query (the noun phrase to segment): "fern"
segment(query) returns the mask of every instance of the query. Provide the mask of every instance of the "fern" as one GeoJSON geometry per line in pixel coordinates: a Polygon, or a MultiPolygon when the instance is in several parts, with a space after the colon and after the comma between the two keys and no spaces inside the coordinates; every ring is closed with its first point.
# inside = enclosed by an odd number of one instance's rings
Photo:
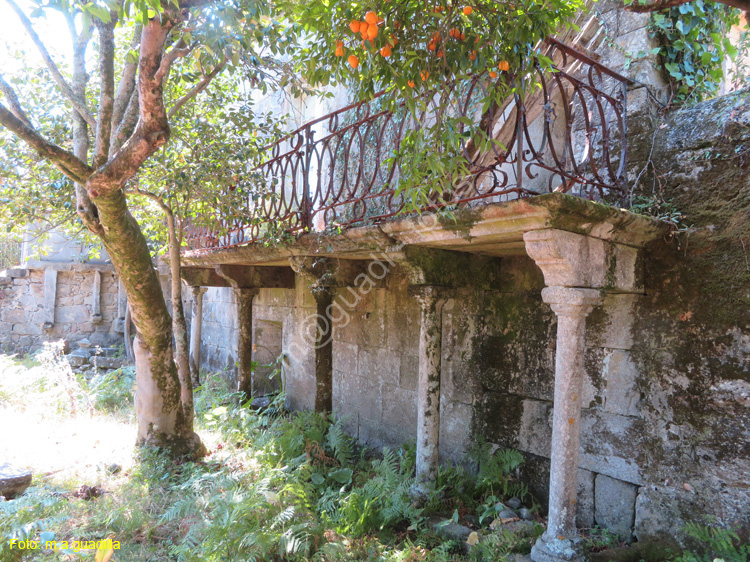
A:
{"type": "Polygon", "coordinates": [[[743,544],[736,532],[724,528],[704,526],[698,523],[688,522],[685,526],[686,533],[698,543],[698,552],[685,552],[674,562],[712,562],[717,559],[727,562],[748,562],[750,558],[750,544],[743,544]]]}

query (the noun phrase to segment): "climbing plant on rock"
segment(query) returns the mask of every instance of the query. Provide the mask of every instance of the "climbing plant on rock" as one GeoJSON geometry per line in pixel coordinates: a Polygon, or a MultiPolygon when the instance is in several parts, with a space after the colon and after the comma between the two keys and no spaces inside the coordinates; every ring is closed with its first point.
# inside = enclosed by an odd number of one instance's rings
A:
{"type": "Polygon", "coordinates": [[[672,84],[675,102],[683,102],[689,99],[695,102],[701,101],[716,94],[724,77],[724,63],[727,57],[734,58],[737,50],[731,43],[727,31],[739,21],[739,10],[723,4],[698,0],[670,8],[663,12],[654,12],[651,17],[650,28],[661,44],[653,53],[659,55],[672,84]]]}

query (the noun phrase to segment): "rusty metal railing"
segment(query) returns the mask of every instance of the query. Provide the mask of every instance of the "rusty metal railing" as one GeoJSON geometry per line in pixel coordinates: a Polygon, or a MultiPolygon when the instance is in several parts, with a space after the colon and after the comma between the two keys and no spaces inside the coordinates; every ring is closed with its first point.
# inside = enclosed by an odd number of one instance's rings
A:
{"type": "MultiPolygon", "coordinates": [[[[308,123],[269,147],[269,158],[252,172],[262,189],[244,202],[243,218],[221,222],[221,234],[207,228],[192,228],[187,239],[191,249],[227,247],[258,241],[272,233],[290,233],[376,223],[401,213],[407,204],[405,194],[397,192],[402,160],[398,155],[411,131],[434,121],[438,104],[452,115],[478,124],[493,141],[485,150],[474,145],[469,134],[460,148],[470,171],[446,191],[432,193],[420,207],[424,210],[508,200],[555,191],[616,203],[625,194],[626,136],[626,88],[629,80],[584,55],[556,41],[548,40],[543,53],[553,61],[552,69],[544,69],[537,59],[530,79],[536,86],[524,89],[525,98],[515,95],[482,111],[489,78],[485,74],[463,82],[429,100],[418,119],[401,107],[395,111],[380,109],[380,93],[373,100],[354,104],[308,123]]],[[[471,128],[462,124],[461,134],[471,128]]]]}

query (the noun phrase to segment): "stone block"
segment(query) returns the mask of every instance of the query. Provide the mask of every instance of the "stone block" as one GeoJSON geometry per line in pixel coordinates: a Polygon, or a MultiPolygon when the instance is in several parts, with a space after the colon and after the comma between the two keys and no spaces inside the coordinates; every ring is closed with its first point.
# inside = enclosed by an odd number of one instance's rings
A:
{"type": "Polygon", "coordinates": [[[13,282],[13,278],[6,276],[0,276],[0,286],[5,285],[11,285],[13,282]]]}
{"type": "Polygon", "coordinates": [[[349,375],[357,375],[357,364],[358,348],[356,345],[348,343],[335,339],[333,343],[333,369],[349,375]]]}
{"type": "Polygon", "coordinates": [[[26,320],[26,313],[23,309],[19,308],[10,309],[2,310],[0,314],[0,318],[3,322],[16,323],[24,323],[26,320]]]}
{"type": "Polygon", "coordinates": [[[360,416],[379,423],[382,419],[382,406],[381,383],[380,381],[362,377],[355,377],[353,381],[357,387],[357,391],[355,395],[357,402],[356,408],[360,416]]]}
{"type": "Polygon", "coordinates": [[[402,389],[409,390],[416,390],[418,383],[418,372],[419,364],[418,355],[411,353],[403,353],[400,358],[399,381],[399,385],[402,389]]]}
{"type": "Polygon", "coordinates": [[[126,363],[126,359],[122,357],[116,357],[96,356],[91,359],[91,361],[96,367],[104,369],[117,369],[123,367],[126,363]]]}
{"type": "Polygon", "coordinates": [[[591,346],[615,349],[630,350],[633,345],[633,337],[632,330],[634,318],[634,306],[642,297],[641,295],[627,294],[606,294],[603,300],[603,306],[595,308],[587,319],[587,346],[591,346]]]}
{"type": "Polygon", "coordinates": [[[81,324],[89,320],[89,312],[86,306],[82,305],[72,306],[60,307],[57,311],[56,318],[57,322],[62,323],[81,324]]]}
{"type": "Polygon", "coordinates": [[[585,469],[578,469],[578,476],[577,506],[576,511],[576,523],[579,528],[592,528],[595,523],[595,498],[594,494],[595,486],[595,474],[585,469]]]}
{"type": "Polygon", "coordinates": [[[523,412],[520,425],[518,446],[521,451],[544,457],[549,458],[551,447],[552,425],[552,402],[527,399],[523,401],[523,412]]]}
{"type": "MultiPolygon", "coordinates": [[[[439,445],[441,462],[449,461],[458,462],[465,458],[466,452],[471,443],[473,410],[472,406],[459,402],[441,399],[439,445]]],[[[414,430],[416,436],[416,411],[414,417],[414,430]]]]}
{"type": "Polygon", "coordinates": [[[71,367],[76,368],[80,367],[83,365],[88,364],[89,360],[88,354],[80,354],[73,352],[67,356],[67,360],[71,367]]]}
{"type": "Polygon", "coordinates": [[[379,381],[397,386],[399,385],[400,371],[400,357],[394,353],[384,349],[367,350],[360,347],[357,356],[357,374],[361,377],[374,381],[379,381]]]}
{"type": "Polygon", "coordinates": [[[40,323],[19,323],[12,326],[12,331],[17,334],[22,335],[31,335],[38,336],[44,334],[40,323]]]}
{"type": "Polygon", "coordinates": [[[0,495],[9,500],[23,493],[29,486],[32,480],[32,474],[29,470],[11,466],[9,463],[0,463],[0,495]]]}
{"type": "Polygon", "coordinates": [[[595,477],[595,520],[596,524],[615,533],[622,539],[629,542],[633,537],[633,532],[635,517],[637,486],[600,474],[595,477]]]}
{"type": "Polygon", "coordinates": [[[637,387],[638,370],[628,351],[613,350],[604,358],[604,366],[602,375],[605,381],[604,407],[605,411],[627,416],[639,416],[640,392],[637,387]]]}
{"type": "Polygon", "coordinates": [[[581,421],[581,452],[579,460],[580,467],[637,485],[644,485],[643,468],[638,463],[643,457],[633,453],[647,446],[644,442],[648,438],[649,432],[644,421],[637,418],[591,409],[583,409],[581,421]]]}
{"type": "Polygon", "coordinates": [[[415,438],[417,427],[417,393],[414,391],[405,391],[399,387],[390,384],[383,385],[382,392],[383,403],[382,406],[382,415],[383,423],[387,428],[392,429],[403,436],[409,435],[415,438]]]}
{"type": "Polygon", "coordinates": [[[27,277],[28,273],[28,269],[18,268],[10,268],[0,272],[0,276],[9,277],[14,279],[23,278],[27,277]]]}

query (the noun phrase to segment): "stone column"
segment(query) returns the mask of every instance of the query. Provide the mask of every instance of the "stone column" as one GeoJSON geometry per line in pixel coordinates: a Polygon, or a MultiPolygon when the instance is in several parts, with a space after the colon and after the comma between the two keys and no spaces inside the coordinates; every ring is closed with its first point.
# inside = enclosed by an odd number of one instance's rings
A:
{"type": "Polygon", "coordinates": [[[312,287],[312,293],[316,302],[316,309],[315,368],[315,383],[316,387],[315,398],[315,412],[332,412],[333,382],[333,326],[330,313],[334,295],[333,287],[318,283],[312,287]]]}
{"type": "Polygon", "coordinates": [[[239,334],[238,343],[238,370],[237,374],[238,386],[238,391],[244,393],[243,401],[248,400],[252,397],[252,352],[253,340],[252,336],[253,332],[253,302],[254,298],[258,293],[259,289],[235,289],[235,293],[238,309],[238,330],[239,334]]]}
{"type": "Polygon", "coordinates": [[[190,359],[190,368],[194,386],[199,385],[200,355],[202,316],[202,300],[207,288],[198,286],[191,287],[193,300],[192,301],[192,314],[190,340],[190,349],[189,353],[190,359]]]}
{"type": "Polygon", "coordinates": [[[91,322],[94,324],[98,324],[102,322],[101,305],[101,273],[97,270],[92,270],[93,280],[91,299],[91,322]]]}
{"type": "Polygon", "coordinates": [[[43,329],[48,330],[53,328],[55,320],[55,312],[56,292],[58,272],[53,269],[49,268],[44,270],[44,289],[43,312],[43,321],[42,325],[43,329]]]}
{"type": "Polygon", "coordinates": [[[418,402],[416,466],[416,482],[412,491],[415,496],[423,496],[436,481],[439,455],[440,399],[442,324],[442,308],[445,300],[439,288],[432,286],[413,286],[408,290],[418,301],[421,307],[419,346],[418,386],[417,393],[418,402]]]}
{"type": "Polygon", "coordinates": [[[600,291],[594,289],[561,287],[548,287],[542,290],[543,301],[550,304],[558,319],[556,346],[553,419],[549,499],[548,527],[544,535],[537,541],[532,550],[531,557],[534,562],[557,562],[561,560],[578,560],[581,554],[575,519],[578,483],[578,466],[581,410],[581,390],[584,365],[586,318],[595,305],[601,304],[600,291]]]}

